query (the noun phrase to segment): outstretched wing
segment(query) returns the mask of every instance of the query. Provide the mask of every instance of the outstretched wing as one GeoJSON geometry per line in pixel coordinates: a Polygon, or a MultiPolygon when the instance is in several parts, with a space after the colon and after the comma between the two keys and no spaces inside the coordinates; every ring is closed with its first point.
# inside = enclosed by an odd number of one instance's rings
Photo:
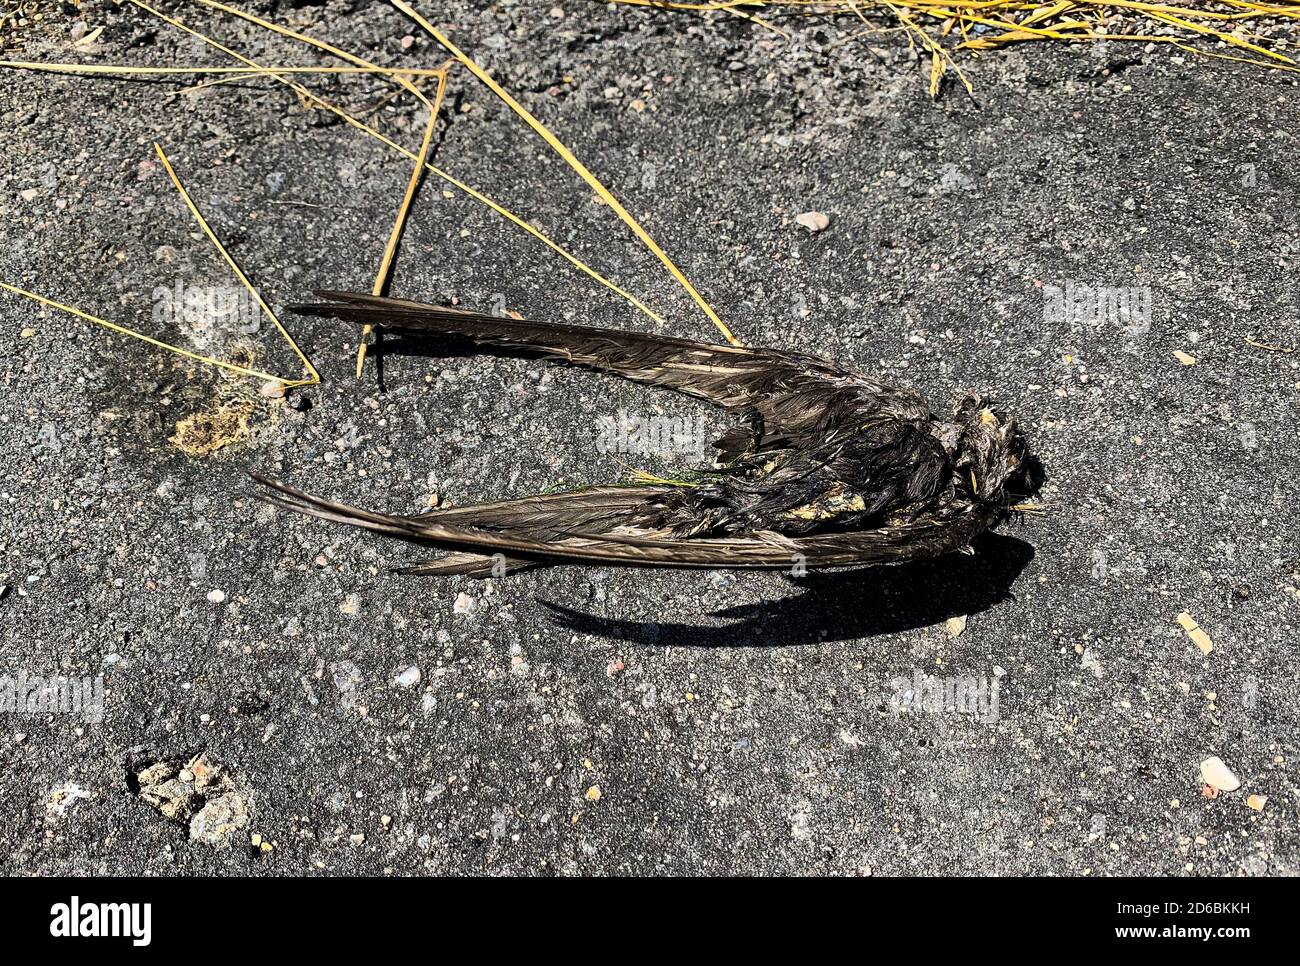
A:
{"type": "Polygon", "coordinates": [[[929,416],[925,400],[912,391],[898,389],[807,354],[704,343],[685,339],[566,324],[520,321],[403,300],[323,290],[317,294],[330,302],[290,306],[298,314],[339,318],[406,336],[450,336],[613,373],[631,380],[677,390],[733,410],[749,411],[761,417],[756,443],[764,448],[792,446],[806,450],[823,443],[843,424],[855,428],[865,417],[892,417],[911,422],[924,422],[929,416]]]}
{"type": "MultiPolygon", "coordinates": [[[[995,521],[996,509],[970,506],[948,516],[870,530],[822,534],[794,538],[766,530],[738,537],[680,539],[662,532],[626,527],[584,532],[581,507],[576,510],[573,523],[548,520],[536,530],[516,529],[507,522],[517,512],[522,518],[537,513],[537,500],[551,500],[550,512],[558,513],[566,498],[589,504],[591,490],[408,517],[372,512],[314,497],[277,481],[253,474],[254,479],[273,490],[261,498],[277,507],[451,551],[450,557],[406,569],[414,573],[490,575],[493,561],[512,571],[538,564],[587,563],[680,568],[786,569],[798,564],[811,567],[896,563],[960,550],[995,521]]],[[[601,487],[601,498],[611,501],[631,499],[635,487],[601,487]]],[[[599,526],[600,514],[588,518],[586,525],[599,526]]],[[[653,499],[653,495],[641,492],[641,501],[653,499]]],[[[599,513],[609,514],[608,503],[599,513]]]]}

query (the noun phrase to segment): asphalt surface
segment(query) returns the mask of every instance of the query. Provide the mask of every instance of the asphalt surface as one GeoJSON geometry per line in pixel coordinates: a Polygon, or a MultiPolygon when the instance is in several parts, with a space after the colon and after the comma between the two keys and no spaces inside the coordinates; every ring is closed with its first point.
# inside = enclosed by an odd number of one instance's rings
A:
{"type": "MultiPolygon", "coordinates": [[[[1268,350],[1297,343],[1297,89],[1288,75],[1134,46],[1017,47],[967,63],[979,103],[950,87],[936,103],[902,37],[835,45],[841,30],[805,21],[789,43],[741,20],[560,3],[439,4],[437,20],[609,183],[745,342],[815,351],[926,392],[936,408],[971,387],[1020,417],[1047,469],[1046,511],[977,544],[977,553],[910,568],[804,575],[553,569],[483,582],[392,575],[419,549],[277,513],[252,499],[248,468],[363,506],[399,510],[617,479],[622,468],[596,446],[598,419],[617,413],[724,416],[612,378],[515,359],[389,355],[354,382],[350,330],[285,315],[325,382],[286,399],[4,293],[0,440],[6,529],[0,540],[0,675],[103,677],[104,715],[0,713],[0,870],[10,874],[641,873],[1266,875],[1297,872],[1297,482],[1300,355],[1268,350]],[[1053,313],[1046,293],[1069,284],[1133,292],[1144,319],[1053,313]],[[235,440],[209,456],[187,456],[171,441],[181,421],[225,407],[235,440]],[[997,708],[949,711],[896,681],[973,679],[997,708]],[[207,801],[180,770],[202,753],[220,765],[221,814],[189,824],[207,801]],[[1207,798],[1198,768],[1220,756],[1242,787],[1207,798]],[[1215,643],[1205,656],[1175,620],[1186,610],[1215,643]],[[817,234],[793,221],[808,210],[830,216],[817,234]]],[[[159,140],[213,226],[273,306],[304,299],[315,286],[368,290],[409,168],[405,159],[261,78],[171,96],[195,78],[84,78],[5,72],[0,87],[0,279],[210,353],[296,376],[296,361],[271,329],[205,332],[158,316],[159,288],[233,284],[153,158],[159,140]]],[[[514,227],[431,178],[420,193],[395,271],[394,295],[710,339],[711,324],[591,192],[464,70],[453,73],[435,162],[515,209],[645,300],[666,322],[650,321],[514,227]]],[[[228,63],[141,12],[66,14],[18,33],[26,59],[141,64],[228,63]],[[107,28],[89,48],[72,46],[76,20],[107,28]]],[[[444,54],[386,5],[330,2],[256,7],[382,62],[436,67],[444,54]]],[[[188,10],[194,22],[273,63],[313,63],[289,42],[188,10]]],[[[356,111],[376,107],[388,88],[373,77],[308,79],[356,111]]],[[[371,115],[401,143],[418,145],[422,117],[406,98],[371,115]]]]}

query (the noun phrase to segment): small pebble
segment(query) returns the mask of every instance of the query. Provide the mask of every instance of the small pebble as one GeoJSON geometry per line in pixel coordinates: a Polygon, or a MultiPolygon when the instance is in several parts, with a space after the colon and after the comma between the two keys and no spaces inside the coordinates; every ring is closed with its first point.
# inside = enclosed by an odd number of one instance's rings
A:
{"type": "Polygon", "coordinates": [[[1218,791],[1230,792],[1234,791],[1240,787],[1240,781],[1222,760],[1215,755],[1201,762],[1200,770],[1201,776],[1205,784],[1218,791]]]}
{"type": "Polygon", "coordinates": [[[815,211],[810,211],[796,215],[795,219],[796,223],[813,233],[821,232],[829,226],[830,221],[829,216],[821,212],[815,211]]]}

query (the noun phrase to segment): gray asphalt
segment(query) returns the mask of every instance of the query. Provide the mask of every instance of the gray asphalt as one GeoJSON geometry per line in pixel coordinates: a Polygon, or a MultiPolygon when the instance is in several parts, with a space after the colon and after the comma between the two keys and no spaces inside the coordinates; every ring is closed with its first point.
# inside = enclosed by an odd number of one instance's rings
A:
{"type": "MultiPolygon", "coordinates": [[[[4,293],[0,438],[6,529],[0,540],[0,675],[103,677],[104,715],[0,713],[0,870],[9,873],[1069,874],[1259,875],[1297,872],[1297,482],[1300,355],[1267,350],[1297,343],[1296,82],[1286,74],[1133,46],[1020,46],[967,62],[979,104],[950,88],[934,103],[902,37],[837,46],[840,29],[802,22],[789,43],[740,20],[558,3],[439,4],[439,22],[609,182],[745,342],[818,352],[924,391],[937,409],[964,388],[985,392],[1022,421],[1047,469],[1046,510],[979,543],[975,555],[894,570],[792,575],[555,569],[484,582],[393,575],[418,549],[275,512],[250,498],[249,468],[364,506],[397,510],[615,479],[622,468],[595,444],[602,415],[706,413],[688,402],[589,373],[500,358],[390,356],[355,383],[347,328],[285,315],[325,382],[285,399],[4,293]],[[194,458],[169,441],[182,421],[225,405],[247,416],[247,438],[194,458]],[[1149,320],[1052,312],[1046,292],[1069,285],[1132,292],[1149,320]],[[997,706],[981,714],[932,706],[920,676],[996,688],[997,706]],[[201,753],[220,765],[222,813],[193,827],[186,817],[210,803],[180,769],[201,753]],[[1218,755],[1242,787],[1207,798],[1198,769],[1218,755]],[[1215,643],[1204,656],[1175,620],[1185,610],[1215,643]],[[830,216],[818,234],[794,223],[807,210],[830,216]],[[160,774],[192,783],[141,797],[160,774]]],[[[291,375],[296,361],[271,330],[203,333],[156,318],[157,288],[232,284],[152,158],[159,140],[217,231],[273,306],[305,298],[314,287],[368,289],[408,172],[406,160],[260,79],[170,96],[194,80],[112,80],[6,72],[0,85],[0,279],[180,342],[291,375]]],[[[666,321],[655,324],[499,218],[430,180],[419,195],[395,272],[394,295],[711,339],[712,326],[605,206],[463,70],[453,74],[435,161],[516,209],[648,302],[666,321]]],[[[90,50],[72,47],[73,15],[51,14],[16,36],[27,59],[185,65],[207,55],[146,15],[85,4],[88,27],[107,27],[90,50]]],[[[259,9],[386,63],[436,66],[443,53],[382,4],[258,5],[259,9]]],[[[284,64],[312,58],[239,24],[195,17],[235,45],[284,64]]],[[[384,97],[377,79],[311,80],[359,111],[384,97]]],[[[374,115],[403,144],[418,144],[421,114],[401,100],[374,115]]]]}

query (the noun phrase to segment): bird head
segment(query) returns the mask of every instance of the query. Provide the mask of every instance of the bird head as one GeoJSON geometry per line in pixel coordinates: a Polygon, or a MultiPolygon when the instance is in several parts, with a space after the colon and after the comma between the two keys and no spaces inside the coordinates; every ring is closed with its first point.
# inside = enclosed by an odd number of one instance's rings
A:
{"type": "Polygon", "coordinates": [[[952,462],[955,488],[973,503],[992,504],[1008,507],[1036,492],[1042,481],[1040,464],[1030,453],[1025,439],[1014,419],[988,406],[981,396],[971,393],[955,399],[952,419],[936,423],[935,434],[952,462]]]}

